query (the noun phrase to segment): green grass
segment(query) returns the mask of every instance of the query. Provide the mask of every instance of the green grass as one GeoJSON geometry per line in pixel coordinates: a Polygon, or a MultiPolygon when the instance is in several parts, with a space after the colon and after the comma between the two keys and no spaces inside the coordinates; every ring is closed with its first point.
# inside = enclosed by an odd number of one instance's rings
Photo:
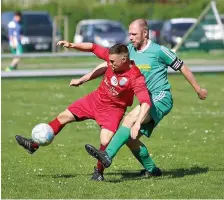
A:
{"type": "Polygon", "coordinates": [[[96,162],[85,152],[84,144],[88,143],[99,146],[99,127],[91,120],[67,125],[49,146],[40,148],[34,155],[30,155],[17,145],[14,138],[17,133],[29,137],[32,127],[38,123],[49,121],[76,99],[86,94],[96,88],[100,80],[95,80],[77,88],[68,87],[71,78],[9,79],[2,79],[2,178],[2,185],[1,189],[2,198],[9,199],[41,199],[46,198],[50,199],[100,198],[132,198],[157,198],[161,199],[170,198],[201,198],[211,199],[216,198],[223,199],[224,165],[224,128],[223,124],[224,114],[223,98],[224,94],[224,88],[223,84],[224,74],[197,74],[197,80],[210,91],[207,101],[201,101],[181,75],[170,75],[169,79],[173,87],[174,109],[160,124],[149,139],[143,137],[143,140],[148,147],[153,158],[164,173],[164,177],[158,178],[141,179],[135,175],[142,168],[125,146],[121,149],[110,168],[105,171],[105,182],[93,182],[89,180],[96,162]]]}
{"type": "MultiPolygon", "coordinates": [[[[21,59],[21,63],[19,65],[19,69],[58,69],[81,68],[92,68],[96,66],[98,64],[102,63],[103,61],[94,56],[90,57],[58,57],[52,58],[54,57],[48,58],[25,58],[21,59]]],[[[11,59],[2,59],[2,69],[3,69],[9,65],[11,61],[11,59]]]]}
{"type": "Polygon", "coordinates": [[[224,54],[224,50],[219,50],[211,52],[200,51],[196,51],[190,50],[192,51],[183,51],[177,52],[178,56],[182,58],[183,59],[197,59],[214,60],[223,60],[224,54]]]}
{"type": "MultiPolygon", "coordinates": [[[[19,65],[19,69],[57,69],[82,68],[92,68],[96,66],[97,64],[102,63],[102,60],[101,60],[94,56],[90,57],[72,57],[40,58],[25,58],[21,59],[21,63],[19,65]]],[[[217,53],[208,53],[201,51],[188,51],[186,52],[180,52],[179,51],[178,56],[186,62],[186,64],[193,65],[207,65],[224,64],[224,51],[221,51],[217,53]]],[[[11,61],[11,59],[6,58],[8,59],[3,59],[1,60],[2,68],[3,69],[9,65],[11,61]]]]}

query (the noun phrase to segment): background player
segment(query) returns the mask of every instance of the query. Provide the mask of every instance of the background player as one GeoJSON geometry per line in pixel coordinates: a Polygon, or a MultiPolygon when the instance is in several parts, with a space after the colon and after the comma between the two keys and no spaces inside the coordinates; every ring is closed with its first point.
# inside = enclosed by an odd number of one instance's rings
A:
{"type": "Polygon", "coordinates": [[[21,42],[22,35],[21,34],[21,27],[20,23],[22,18],[21,12],[15,12],[14,15],[13,20],[9,22],[8,27],[8,32],[9,44],[11,52],[15,57],[13,59],[9,67],[6,68],[5,71],[11,71],[16,69],[20,61],[20,57],[23,52],[23,48],[21,42]]]}

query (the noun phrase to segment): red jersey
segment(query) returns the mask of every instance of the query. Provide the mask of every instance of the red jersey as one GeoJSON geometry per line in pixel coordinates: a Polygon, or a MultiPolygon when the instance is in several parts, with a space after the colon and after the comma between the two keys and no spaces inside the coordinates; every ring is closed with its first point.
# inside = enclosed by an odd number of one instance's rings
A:
{"type": "Polygon", "coordinates": [[[132,63],[132,67],[126,71],[120,72],[113,72],[109,59],[109,49],[103,47],[95,44],[94,43],[92,51],[95,55],[104,60],[107,61],[108,67],[102,80],[99,86],[96,91],[98,99],[106,105],[118,107],[125,109],[133,104],[134,95],[136,95],[140,103],[148,103],[151,107],[151,103],[148,90],[146,86],[144,77],[141,73],[137,66],[136,68],[134,61],[132,63]]]}

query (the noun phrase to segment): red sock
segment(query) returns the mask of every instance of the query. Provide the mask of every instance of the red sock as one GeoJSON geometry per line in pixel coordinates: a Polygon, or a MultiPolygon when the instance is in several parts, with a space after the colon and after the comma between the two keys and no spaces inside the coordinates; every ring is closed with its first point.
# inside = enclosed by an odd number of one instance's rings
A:
{"type": "MultiPolygon", "coordinates": [[[[101,172],[105,171],[104,170],[104,168],[101,162],[99,160],[97,163],[97,169],[101,172]]],[[[105,146],[101,144],[99,150],[104,151],[106,149],[107,145],[105,145],[105,146]]]]}
{"type": "Polygon", "coordinates": [[[57,118],[56,117],[53,121],[49,122],[49,124],[52,128],[54,132],[54,135],[56,135],[61,131],[64,126],[64,125],[61,124],[57,118]]]}
{"type": "Polygon", "coordinates": [[[32,145],[32,147],[36,149],[39,148],[39,144],[35,142],[33,142],[32,145]]]}

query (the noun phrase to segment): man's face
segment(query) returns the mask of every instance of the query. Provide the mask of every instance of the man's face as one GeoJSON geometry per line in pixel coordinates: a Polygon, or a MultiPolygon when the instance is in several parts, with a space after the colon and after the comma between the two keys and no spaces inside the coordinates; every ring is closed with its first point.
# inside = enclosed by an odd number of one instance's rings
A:
{"type": "Polygon", "coordinates": [[[131,24],[129,27],[129,38],[132,43],[134,47],[138,49],[143,44],[145,37],[146,39],[147,32],[141,28],[137,25],[135,24],[131,24]]]}
{"type": "Polygon", "coordinates": [[[114,54],[110,54],[109,57],[110,63],[113,70],[114,71],[122,71],[123,69],[124,63],[126,62],[126,58],[122,55],[114,54]]]}
{"type": "Polygon", "coordinates": [[[21,17],[19,15],[15,15],[14,18],[16,22],[20,22],[21,21],[21,17]]]}

